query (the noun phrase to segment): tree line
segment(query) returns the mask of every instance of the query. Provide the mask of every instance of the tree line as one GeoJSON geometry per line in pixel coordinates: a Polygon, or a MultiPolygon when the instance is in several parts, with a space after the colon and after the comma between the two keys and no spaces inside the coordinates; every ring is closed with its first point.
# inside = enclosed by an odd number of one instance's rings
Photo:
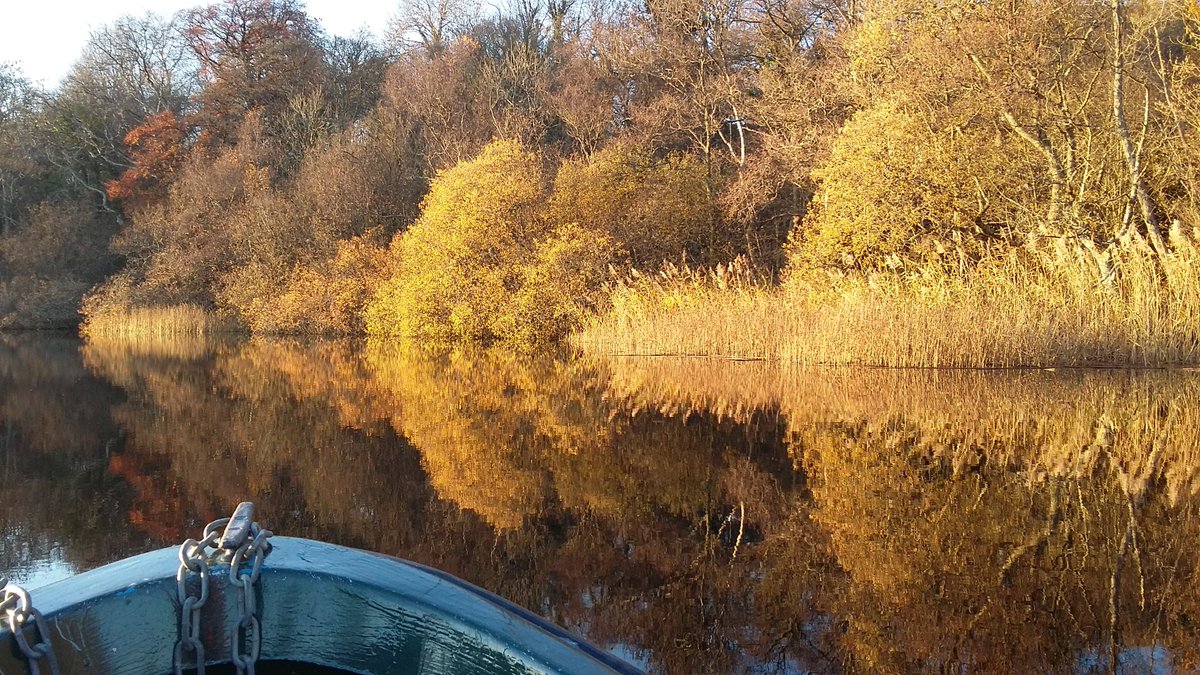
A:
{"type": "Polygon", "coordinates": [[[227,0],[170,16],[124,17],[94,33],[62,85],[44,92],[7,65],[0,72],[0,326],[72,322],[78,309],[96,327],[145,309],[193,304],[257,332],[375,333],[416,339],[552,341],[579,327],[605,300],[613,274],[653,271],[666,262],[717,266],[743,257],[770,279],[805,268],[859,274],[949,263],[960,266],[1053,241],[1072,241],[1104,272],[1120,243],[1138,239],[1164,254],[1189,241],[1199,220],[1194,185],[1200,177],[1200,11],[1194,1],[1017,0],[1009,3],[909,0],[512,0],[487,13],[462,0],[404,0],[383,39],[329,36],[297,0],[227,0]]]}

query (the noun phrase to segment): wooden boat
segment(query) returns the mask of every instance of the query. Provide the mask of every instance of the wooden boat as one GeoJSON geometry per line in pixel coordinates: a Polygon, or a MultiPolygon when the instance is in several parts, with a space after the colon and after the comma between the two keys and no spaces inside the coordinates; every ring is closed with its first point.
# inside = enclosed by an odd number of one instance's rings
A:
{"type": "Polygon", "coordinates": [[[243,503],[233,517],[209,525],[227,527],[219,543],[210,553],[203,544],[217,542],[216,536],[132,557],[34,590],[32,600],[42,620],[27,612],[14,592],[2,606],[7,616],[0,634],[0,673],[46,672],[151,675],[208,667],[247,672],[458,673],[640,673],[618,658],[580,640],[525,609],[441,571],[391,557],[301,538],[273,537],[251,524],[252,504],[243,503]],[[207,592],[200,592],[201,576],[207,576],[207,592]],[[22,651],[14,627],[29,648],[22,651]],[[196,637],[198,650],[189,647],[189,636],[196,637]],[[189,556],[205,562],[185,562],[189,556]]]}

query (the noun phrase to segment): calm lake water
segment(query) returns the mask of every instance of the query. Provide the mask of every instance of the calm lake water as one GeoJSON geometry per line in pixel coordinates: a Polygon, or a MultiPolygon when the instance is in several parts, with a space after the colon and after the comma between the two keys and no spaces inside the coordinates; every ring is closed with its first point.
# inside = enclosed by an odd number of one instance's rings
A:
{"type": "Polygon", "coordinates": [[[515,601],[652,671],[673,673],[914,672],[1193,672],[1200,663],[1200,374],[1182,371],[938,372],[836,369],[795,371],[762,364],[692,359],[557,359],[524,357],[501,351],[433,357],[373,344],[264,341],[216,344],[199,340],[132,346],[81,342],[61,336],[0,334],[0,572],[32,587],[135,553],[177,544],[248,497],[258,504],[257,518],[278,534],[310,537],[386,553],[438,567],[515,601]]]}

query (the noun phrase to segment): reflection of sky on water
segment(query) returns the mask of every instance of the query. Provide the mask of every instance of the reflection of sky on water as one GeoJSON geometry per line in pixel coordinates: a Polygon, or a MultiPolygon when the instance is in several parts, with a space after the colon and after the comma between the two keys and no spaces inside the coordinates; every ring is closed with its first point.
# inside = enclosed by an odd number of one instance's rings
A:
{"type": "MultiPolygon", "coordinates": [[[[1125,647],[1118,651],[1116,672],[1120,675],[1170,675],[1176,672],[1170,651],[1162,646],[1125,647]]],[[[1107,671],[1108,657],[1097,650],[1091,650],[1080,656],[1076,670],[1080,675],[1107,671]]],[[[1195,673],[1200,671],[1193,669],[1185,672],[1195,673]]]]}
{"type": "Polygon", "coordinates": [[[10,576],[10,581],[30,590],[64,579],[75,574],[80,571],[62,558],[61,549],[56,548],[49,552],[49,557],[41,557],[30,560],[29,564],[20,566],[7,572],[10,576]]]}
{"type": "Polygon", "coordinates": [[[618,657],[630,664],[648,672],[651,668],[651,664],[644,653],[634,649],[628,645],[622,644],[605,645],[605,651],[618,657]]]}

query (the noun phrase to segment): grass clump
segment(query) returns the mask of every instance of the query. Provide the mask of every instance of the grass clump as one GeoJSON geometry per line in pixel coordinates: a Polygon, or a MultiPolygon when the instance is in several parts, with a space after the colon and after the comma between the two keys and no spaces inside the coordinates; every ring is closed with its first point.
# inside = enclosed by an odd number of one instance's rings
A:
{"type": "Polygon", "coordinates": [[[609,307],[571,338],[574,344],[588,351],[634,354],[712,355],[736,358],[779,358],[782,341],[792,323],[792,318],[780,312],[787,305],[768,277],[759,274],[741,257],[727,265],[719,265],[714,268],[697,268],[682,264],[666,263],[658,273],[644,274],[634,269],[610,288],[609,307]]]}
{"type": "Polygon", "coordinates": [[[118,339],[132,343],[144,341],[153,342],[176,337],[201,336],[232,332],[236,332],[237,328],[232,322],[220,318],[212,311],[193,304],[182,304],[172,306],[150,307],[107,307],[101,312],[87,314],[85,323],[81,327],[81,334],[89,339],[98,338],[118,339]]]}

